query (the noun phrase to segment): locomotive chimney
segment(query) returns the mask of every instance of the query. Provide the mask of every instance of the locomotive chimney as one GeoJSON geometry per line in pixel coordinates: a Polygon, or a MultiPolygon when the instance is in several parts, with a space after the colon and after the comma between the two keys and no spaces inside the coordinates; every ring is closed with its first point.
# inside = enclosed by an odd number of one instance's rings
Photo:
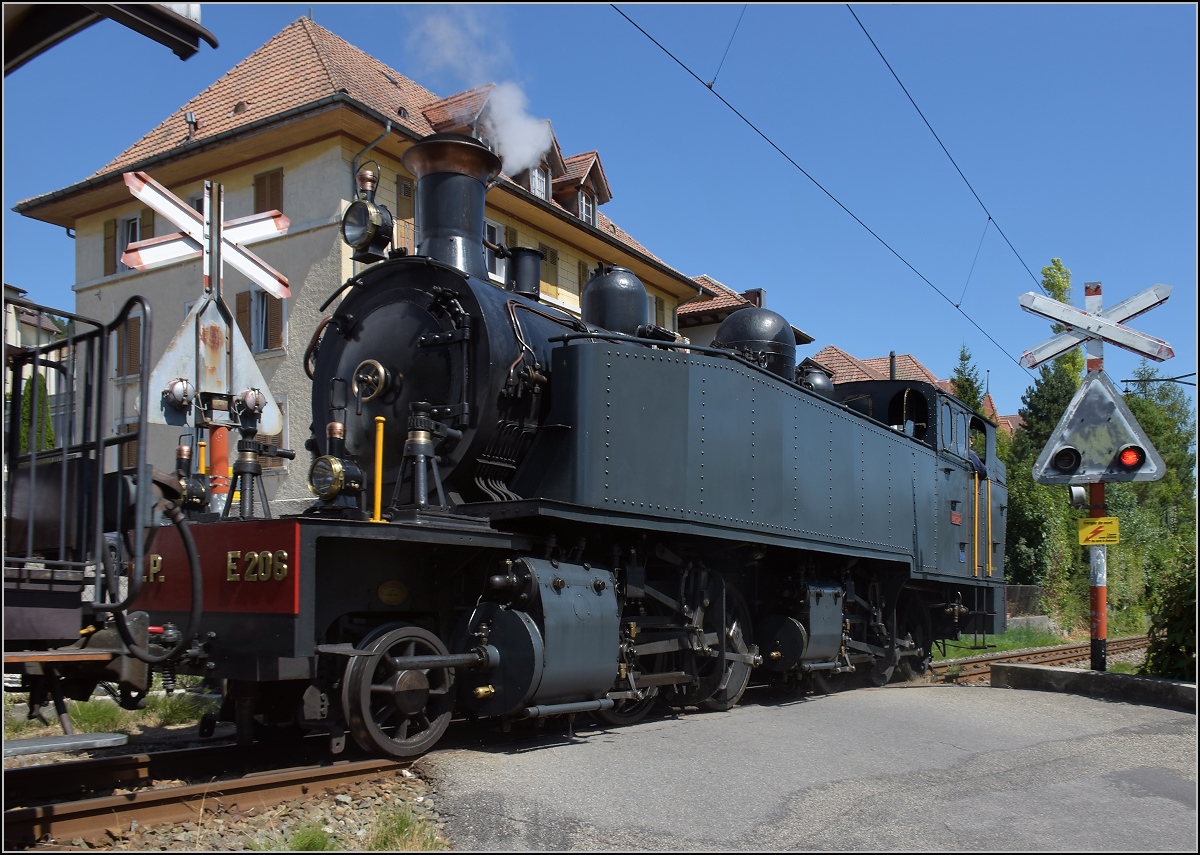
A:
{"type": "Polygon", "coordinates": [[[484,202],[488,184],[500,173],[501,161],[491,150],[473,138],[457,134],[443,133],[430,136],[412,146],[402,157],[403,165],[417,178],[416,215],[420,237],[418,252],[482,279],[488,278],[483,245],[484,229],[484,202]]]}

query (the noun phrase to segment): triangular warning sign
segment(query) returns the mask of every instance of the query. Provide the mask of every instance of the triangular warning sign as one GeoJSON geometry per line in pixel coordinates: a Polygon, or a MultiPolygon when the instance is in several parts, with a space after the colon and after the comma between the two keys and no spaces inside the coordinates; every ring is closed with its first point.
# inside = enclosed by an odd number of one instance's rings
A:
{"type": "Polygon", "coordinates": [[[1109,482],[1158,480],[1165,475],[1164,463],[1107,375],[1101,371],[1093,371],[1086,376],[1033,467],[1033,479],[1041,484],[1070,485],[1109,482]]]}

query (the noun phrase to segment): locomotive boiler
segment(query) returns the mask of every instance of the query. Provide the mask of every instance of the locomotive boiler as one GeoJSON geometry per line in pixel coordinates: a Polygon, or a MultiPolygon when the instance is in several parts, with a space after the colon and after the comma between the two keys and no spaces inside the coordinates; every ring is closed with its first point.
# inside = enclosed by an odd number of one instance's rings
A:
{"type": "MultiPolygon", "coordinates": [[[[170,667],[223,679],[224,702],[218,718],[236,722],[240,741],[320,730],[340,749],[347,734],[367,751],[407,757],[429,750],[455,715],[510,720],[590,713],[609,723],[637,722],[656,703],[730,710],[752,682],[833,692],[852,674],[878,685],[925,672],[933,645],[966,633],[1002,633],[1005,471],[996,454],[995,427],[935,385],[899,379],[834,385],[819,369],[797,368],[794,336],[785,318],[764,309],[743,309],[726,319],[711,347],[697,347],[648,322],[646,292],[632,271],[601,264],[582,291],[580,319],[539,300],[539,251],[492,245],[510,258],[508,287],[492,284],[484,262],[484,199],[501,166],[490,149],[468,137],[440,133],[410,147],[403,164],[416,178],[420,245],[369,264],[337,290],[304,358],[312,383],[311,508],[283,517],[191,522],[190,545],[178,527],[157,527],[148,550],[158,570],[142,584],[135,606],[163,625],[188,626],[189,640],[170,667]],[[190,547],[203,570],[199,591],[186,572],[190,547]],[[199,622],[188,620],[196,597],[204,603],[199,622]]],[[[377,241],[371,225],[391,222],[366,193],[347,214],[343,234],[359,251],[377,241]]]]}

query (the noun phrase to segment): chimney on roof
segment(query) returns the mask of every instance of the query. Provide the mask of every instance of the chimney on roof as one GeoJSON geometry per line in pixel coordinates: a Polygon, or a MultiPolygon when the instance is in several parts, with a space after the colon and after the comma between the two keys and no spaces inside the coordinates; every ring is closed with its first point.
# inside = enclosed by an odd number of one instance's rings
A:
{"type": "Polygon", "coordinates": [[[759,288],[754,288],[743,292],[741,296],[752,304],[755,308],[765,308],[765,289],[759,288]]]}
{"type": "Polygon", "coordinates": [[[889,366],[890,370],[889,375],[889,379],[893,380],[897,380],[897,371],[896,354],[894,350],[891,350],[889,358],[889,366]]]}
{"type": "Polygon", "coordinates": [[[191,141],[194,140],[198,124],[194,113],[188,110],[185,114],[185,122],[187,123],[188,129],[187,141],[191,141]]]}

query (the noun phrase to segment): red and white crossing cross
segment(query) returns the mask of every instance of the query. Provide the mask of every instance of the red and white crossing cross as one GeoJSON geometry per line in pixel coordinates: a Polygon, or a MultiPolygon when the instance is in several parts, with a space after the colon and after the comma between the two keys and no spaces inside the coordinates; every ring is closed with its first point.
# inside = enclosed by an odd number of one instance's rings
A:
{"type": "Polygon", "coordinates": [[[1107,342],[1156,361],[1163,361],[1174,356],[1173,350],[1167,342],[1122,325],[1126,321],[1166,302],[1173,288],[1168,285],[1157,285],[1100,312],[1100,283],[1087,283],[1086,311],[1031,292],[1021,295],[1019,301],[1023,310],[1069,326],[1069,330],[1039,344],[1022,355],[1020,363],[1023,367],[1032,368],[1087,341],[1089,361],[1101,358],[1101,344],[1107,342]]]}
{"type": "MultiPolygon", "coordinates": [[[[132,268],[142,270],[201,256],[206,245],[204,217],[144,172],[124,173],[124,180],[133,195],[182,230],[178,233],[131,243],[121,257],[122,263],[132,268]]],[[[287,278],[241,245],[286,233],[291,221],[279,211],[270,211],[221,223],[221,259],[277,298],[291,297],[287,278]]]]}

